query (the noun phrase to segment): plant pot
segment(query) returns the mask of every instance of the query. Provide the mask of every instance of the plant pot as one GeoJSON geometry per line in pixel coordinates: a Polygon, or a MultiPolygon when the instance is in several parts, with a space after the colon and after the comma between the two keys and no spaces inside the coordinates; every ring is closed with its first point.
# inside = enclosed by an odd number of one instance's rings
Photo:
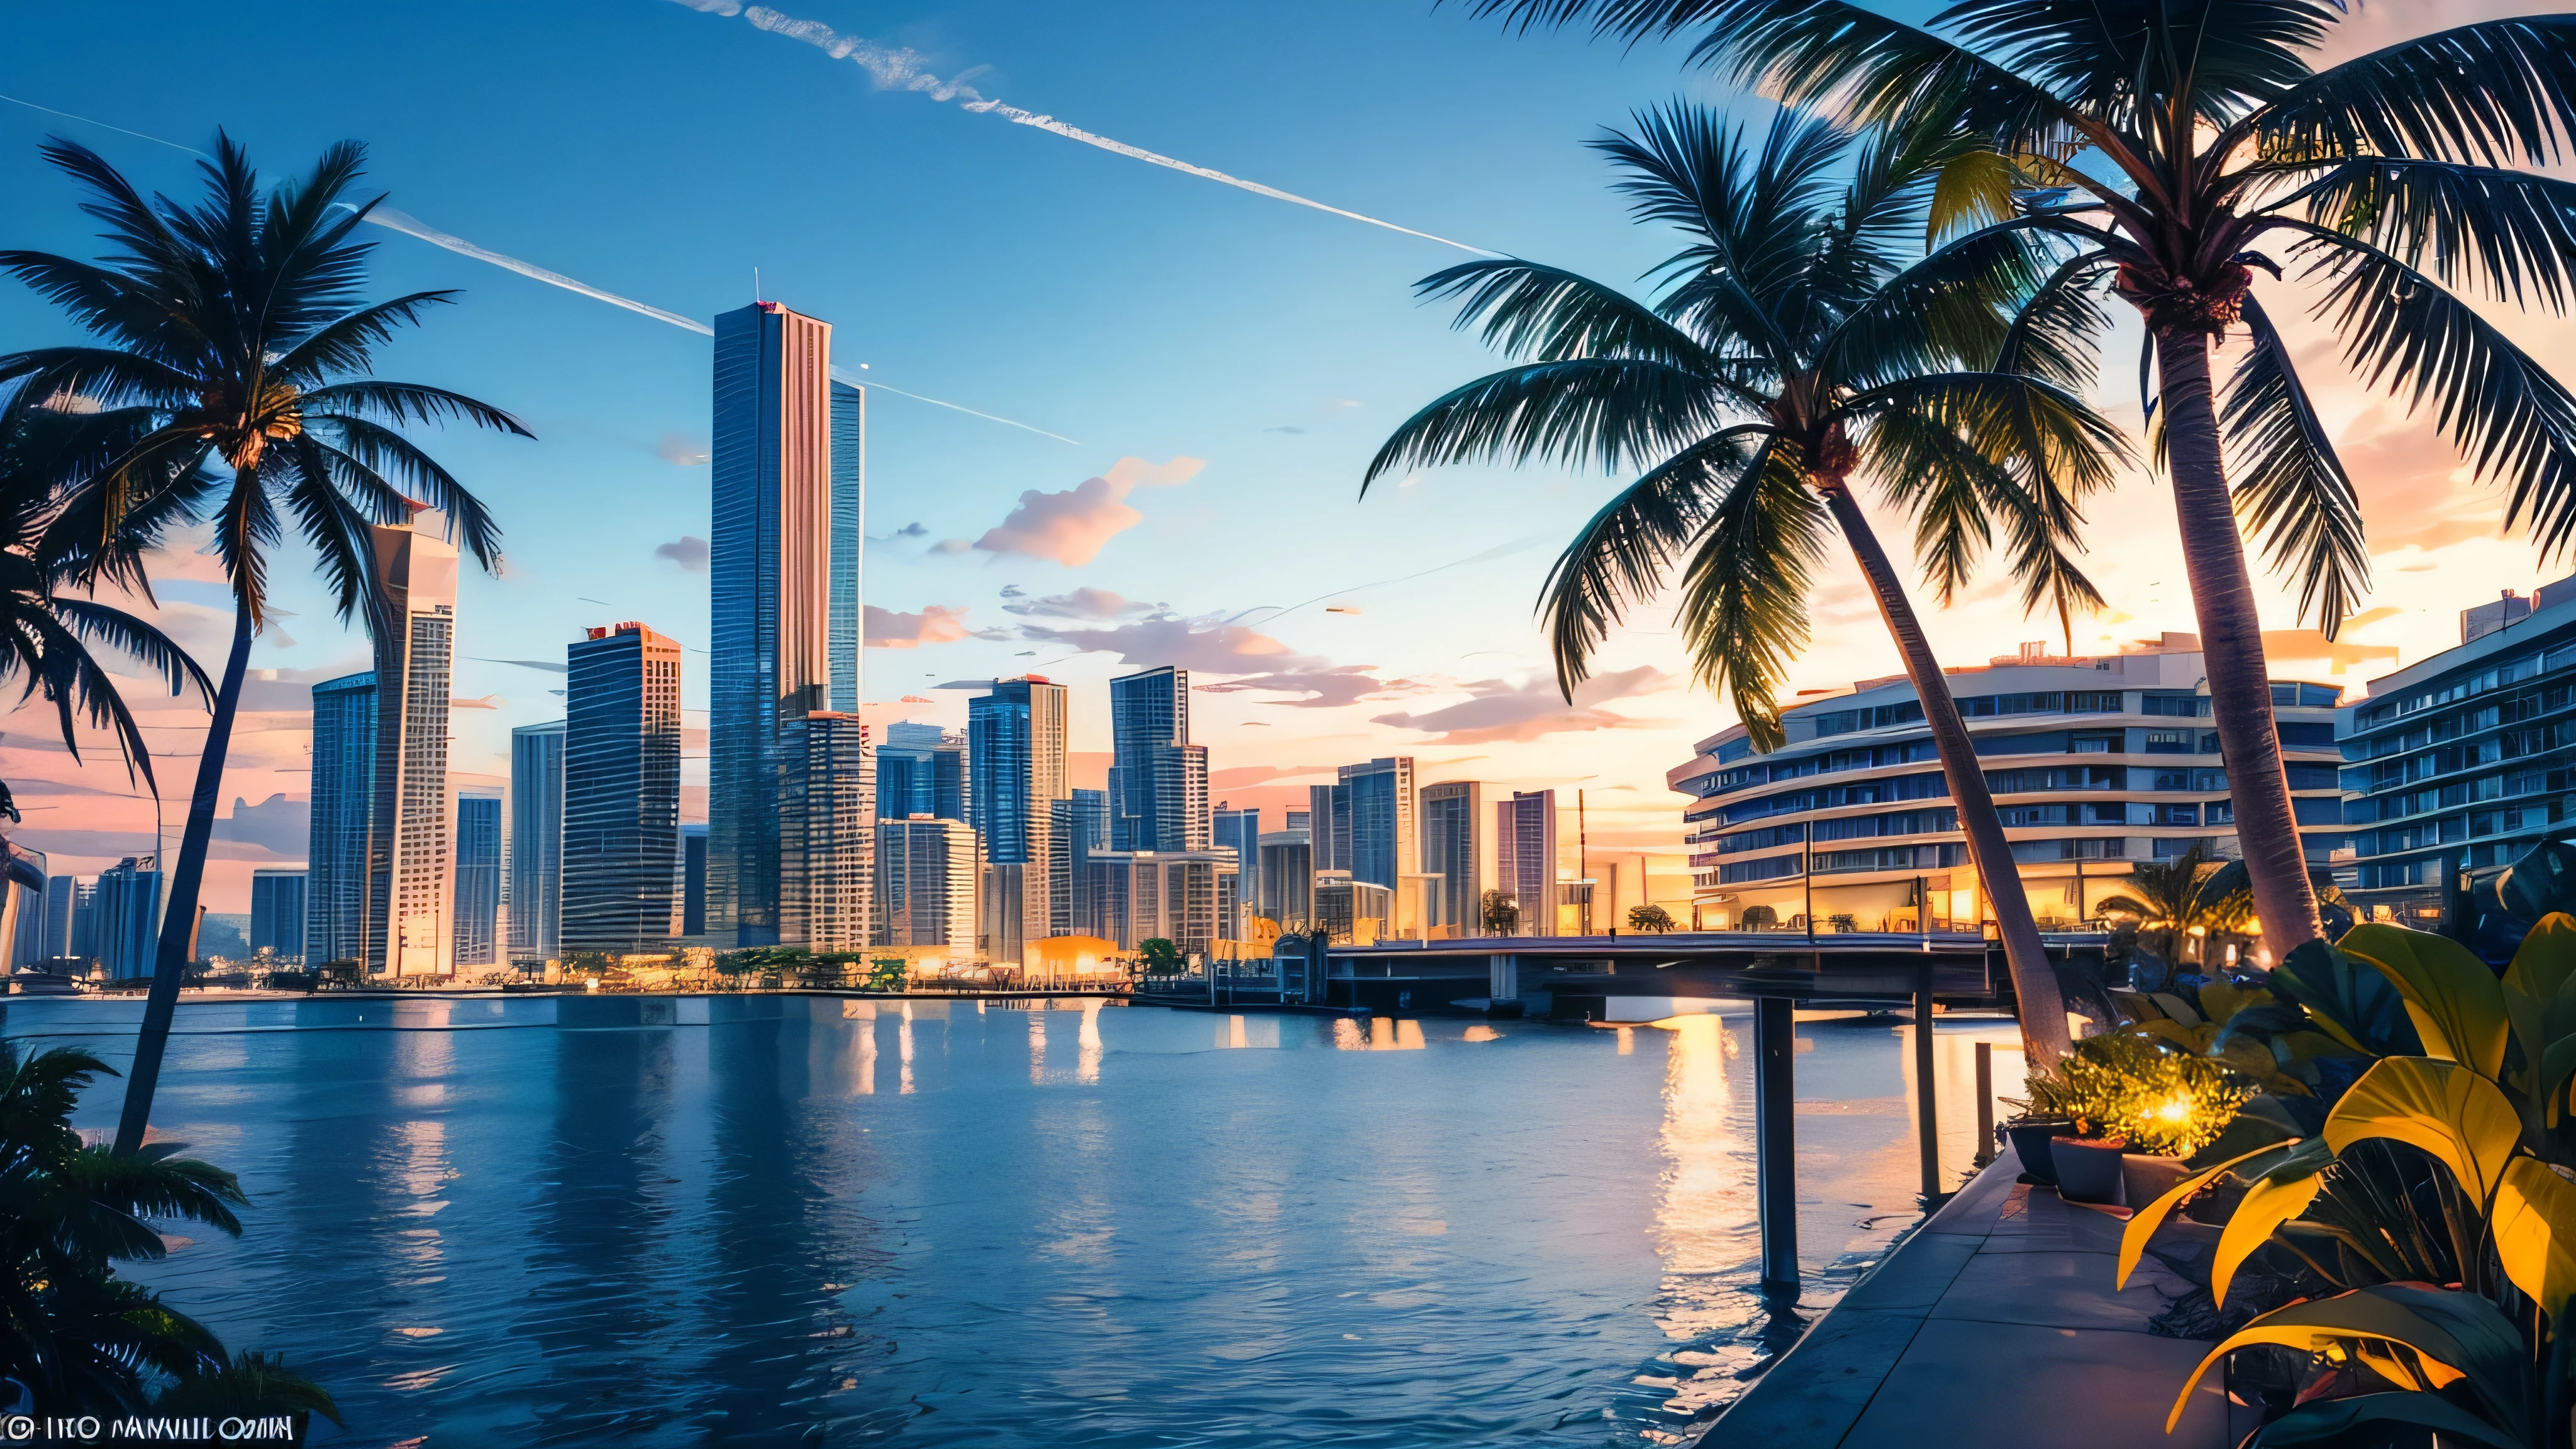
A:
{"type": "Polygon", "coordinates": [[[2063,1135],[2052,1138],[2051,1148],[2060,1196],[2071,1202],[2116,1203],[2121,1186],[2125,1138],[2087,1139],[2063,1135]]]}
{"type": "Polygon", "coordinates": [[[2164,1195],[2190,1174],[2182,1157],[2161,1154],[2125,1153],[2121,1165],[2123,1204],[2133,1209],[2142,1209],[2164,1195]]]}
{"type": "Polygon", "coordinates": [[[2051,1153],[2051,1139],[2065,1130],[2067,1122],[2008,1123],[2004,1131],[2026,1175],[2036,1183],[2053,1186],[2057,1183],[2056,1169],[2051,1153]]]}

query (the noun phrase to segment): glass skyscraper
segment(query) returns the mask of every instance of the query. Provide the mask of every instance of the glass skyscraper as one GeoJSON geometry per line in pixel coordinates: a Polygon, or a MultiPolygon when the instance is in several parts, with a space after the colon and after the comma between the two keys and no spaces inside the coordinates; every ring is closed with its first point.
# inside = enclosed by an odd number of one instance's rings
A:
{"type": "Polygon", "coordinates": [[[876,800],[880,819],[901,820],[917,814],[956,820],[969,819],[967,743],[964,733],[945,731],[934,725],[898,722],[888,725],[883,742],[876,747],[876,800]]]}
{"type": "Polygon", "coordinates": [[[155,856],[127,857],[99,875],[93,900],[95,948],[103,973],[111,979],[132,980],[155,975],[162,909],[162,875],[155,856]]]}
{"type": "Polygon", "coordinates": [[[318,683],[312,687],[312,739],[305,960],[312,965],[366,960],[370,893],[370,830],[376,754],[377,706],[375,675],[369,672],[318,683]]]}
{"type": "Polygon", "coordinates": [[[833,472],[830,326],[774,303],[762,302],[715,318],[711,555],[710,766],[707,938],[719,950],[785,942],[782,893],[783,721],[828,706],[831,687],[833,472]]]}
{"type": "Polygon", "coordinates": [[[1335,867],[1349,870],[1353,879],[1400,891],[1404,877],[1419,872],[1414,823],[1413,759],[1393,756],[1338,769],[1339,779],[1347,791],[1349,853],[1346,860],[1336,858],[1335,867]]]}
{"type": "Polygon", "coordinates": [[[1205,748],[1190,744],[1188,671],[1166,666],[1111,680],[1113,762],[1108,783],[1111,807],[1111,849],[1170,851],[1205,849],[1210,845],[1205,748]]]}
{"type": "Polygon", "coordinates": [[[1510,799],[1496,802],[1496,841],[1498,888],[1515,902],[1519,914],[1512,934],[1523,936],[1554,936],[1558,925],[1556,802],[1552,789],[1535,792],[1515,792],[1510,799]]]}
{"type": "Polygon", "coordinates": [[[490,967],[501,963],[506,789],[497,781],[467,781],[461,777],[454,785],[455,825],[453,960],[458,967],[490,967]]]}
{"type": "Polygon", "coordinates": [[[782,916],[785,936],[819,951],[850,951],[869,946],[877,817],[868,727],[854,714],[819,711],[785,721],[783,737],[788,749],[787,796],[782,809],[782,916]]]}
{"type": "Polygon", "coordinates": [[[267,948],[278,961],[301,961],[305,954],[307,870],[259,867],[253,871],[248,945],[254,953],[267,948]]]}
{"type": "Polygon", "coordinates": [[[370,528],[377,575],[401,632],[374,640],[378,718],[368,829],[368,909],[363,957],[369,974],[448,975],[452,968],[451,844],[449,838],[448,751],[458,556],[441,515],[416,507],[410,524],[370,528]]]}
{"type": "Polygon", "coordinates": [[[1070,798],[1066,774],[1066,688],[1036,676],[995,682],[992,693],[969,699],[969,769],[972,783],[971,822],[980,836],[987,874],[982,888],[985,948],[994,963],[1019,963],[1024,942],[1050,931],[1054,913],[1051,899],[1053,802],[1070,798]]]}
{"type": "Polygon", "coordinates": [[[1450,927],[1458,937],[1482,934],[1481,898],[1484,892],[1495,887],[1494,845],[1480,782],[1445,782],[1422,787],[1419,793],[1419,840],[1422,871],[1425,877],[1425,928],[1450,927]]]}
{"type": "Polygon", "coordinates": [[[830,710],[856,714],[860,703],[864,634],[862,599],[865,480],[865,395],[863,389],[836,381],[830,384],[831,453],[830,616],[830,710]]]}
{"type": "Polygon", "coordinates": [[[639,622],[588,629],[588,637],[569,646],[564,737],[561,932],[563,949],[629,954],[663,949],[681,930],[681,851],[679,834],[681,647],[639,622]]]}
{"type": "Polygon", "coordinates": [[[511,761],[508,908],[508,945],[513,956],[547,960],[558,953],[561,936],[561,880],[563,835],[565,721],[515,727],[511,735],[511,761]]]}

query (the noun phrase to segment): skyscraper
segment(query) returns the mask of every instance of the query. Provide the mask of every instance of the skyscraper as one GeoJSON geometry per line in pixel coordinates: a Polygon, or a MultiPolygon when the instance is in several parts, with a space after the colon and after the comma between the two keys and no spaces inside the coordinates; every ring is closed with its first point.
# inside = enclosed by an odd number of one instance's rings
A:
{"type": "MultiPolygon", "coordinates": [[[[1313,920],[1315,879],[1310,832],[1303,825],[1286,830],[1263,833],[1258,841],[1260,913],[1289,930],[1301,929],[1313,920]]],[[[1303,812],[1290,812],[1293,818],[1303,812]]]]}
{"type": "Polygon", "coordinates": [[[446,975],[452,968],[452,914],[447,763],[458,558],[442,515],[415,504],[409,524],[370,527],[377,572],[396,632],[376,638],[374,675],[379,709],[368,832],[368,911],[365,959],[369,975],[446,975]]]}
{"type": "Polygon", "coordinates": [[[865,395],[863,389],[835,381],[830,384],[830,439],[831,519],[829,567],[830,673],[829,708],[835,712],[856,713],[860,705],[864,623],[861,601],[864,536],[865,465],[865,395]]]}
{"type": "Polygon", "coordinates": [[[501,964],[504,947],[503,891],[507,797],[506,783],[492,777],[459,774],[450,781],[454,803],[453,960],[458,967],[489,967],[501,964]]]}
{"type": "Polygon", "coordinates": [[[681,859],[679,834],[681,647],[640,623],[595,627],[569,647],[564,742],[562,856],[562,942],[564,949],[630,954],[662,949],[680,932],[681,859]]]}
{"type": "Polygon", "coordinates": [[[1480,782],[1462,781],[1423,786],[1418,797],[1421,868],[1426,880],[1426,928],[1449,927],[1456,936],[1482,935],[1481,900],[1484,891],[1496,888],[1495,844],[1480,782]]]}
{"type": "Polygon", "coordinates": [[[104,974],[111,979],[130,980],[155,975],[162,903],[162,875],[155,856],[127,857],[98,876],[92,908],[96,954],[104,974]]]}
{"type": "Polygon", "coordinates": [[[1330,870],[1349,871],[1353,845],[1349,786],[1345,783],[1309,786],[1310,809],[1308,813],[1313,870],[1320,872],[1330,870]]]}
{"type": "MultiPolygon", "coordinates": [[[[40,960],[61,960],[73,956],[72,940],[76,916],[85,893],[85,887],[73,875],[56,874],[48,876],[45,927],[40,960]]],[[[302,920],[299,894],[296,924],[297,937],[300,943],[302,920]]]]}
{"type": "Polygon", "coordinates": [[[782,807],[782,936],[821,951],[852,951],[871,945],[877,817],[868,727],[854,714],[818,711],[784,722],[786,800],[782,807]]]}
{"type": "MultiPolygon", "coordinates": [[[[377,748],[377,696],[375,675],[370,671],[312,685],[312,739],[305,960],[312,966],[366,959],[371,896],[370,883],[371,821],[377,748]]],[[[89,955],[101,955],[94,941],[89,955]]]]}
{"type": "Polygon", "coordinates": [[[875,943],[891,947],[951,947],[953,961],[972,959],[978,927],[977,885],[979,870],[976,832],[963,822],[916,814],[908,820],[885,820],[878,825],[875,943]]]}
{"type": "Polygon", "coordinates": [[[1066,689],[1036,675],[995,682],[992,693],[969,699],[969,766],[972,789],[971,822],[980,835],[986,874],[981,890],[984,944],[988,959],[996,963],[1019,963],[1025,941],[1051,930],[1052,802],[1070,798],[1066,775],[1066,689]]]}
{"type": "MultiPolygon", "coordinates": [[[[1399,890],[1405,877],[1420,872],[1415,825],[1414,761],[1408,756],[1375,759],[1364,765],[1342,766],[1338,772],[1340,784],[1347,789],[1348,857],[1342,858],[1337,845],[1335,868],[1350,870],[1353,879],[1399,890]]],[[[1343,807],[1337,797],[1337,817],[1343,807]]]]}
{"type": "Polygon", "coordinates": [[[708,828],[704,822],[692,822],[681,825],[683,861],[682,908],[682,934],[693,940],[703,936],[705,929],[705,911],[708,828]]]}
{"type": "Polygon", "coordinates": [[[515,727],[511,733],[511,761],[508,908],[509,947],[513,956],[541,960],[555,957],[560,949],[563,851],[565,721],[515,727]]]}
{"type": "Polygon", "coordinates": [[[896,722],[886,727],[884,741],[876,746],[877,807],[881,818],[899,820],[918,814],[961,820],[969,819],[967,743],[965,733],[913,722],[896,722]]]}
{"type": "Polygon", "coordinates": [[[834,525],[829,325],[764,301],[716,318],[712,468],[710,718],[710,818],[707,937],[720,950],[782,943],[782,722],[831,703],[831,544],[834,525]]]}
{"type": "Polygon", "coordinates": [[[1212,813],[1212,846],[1235,849],[1239,861],[1242,905],[1247,912],[1260,913],[1261,902],[1258,886],[1258,845],[1260,833],[1259,809],[1255,806],[1238,811],[1221,802],[1212,813]]]}
{"type": "Polygon", "coordinates": [[[1552,936],[1557,934],[1557,864],[1556,805],[1552,790],[1514,793],[1510,799],[1496,802],[1497,886],[1517,905],[1518,917],[1513,934],[1525,936],[1552,936]]]}
{"type": "Polygon", "coordinates": [[[252,877],[249,946],[253,953],[267,948],[278,961],[301,961],[305,954],[304,946],[307,916],[305,901],[308,871],[284,868],[255,868],[252,877]]]}
{"type": "Polygon", "coordinates": [[[1206,750],[1190,743],[1188,671],[1166,666],[1111,680],[1113,762],[1109,779],[1112,849],[1167,851],[1206,849],[1209,844],[1206,750]]]}

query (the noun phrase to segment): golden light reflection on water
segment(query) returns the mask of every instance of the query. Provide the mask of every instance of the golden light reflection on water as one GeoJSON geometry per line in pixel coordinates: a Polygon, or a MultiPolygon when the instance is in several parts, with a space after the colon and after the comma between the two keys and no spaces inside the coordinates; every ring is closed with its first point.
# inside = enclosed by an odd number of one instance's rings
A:
{"type": "MultiPolygon", "coordinates": [[[[1079,1083],[1094,1084],[1099,1083],[1104,1047],[1099,1025],[1101,1002],[1095,1000],[1082,1002],[1079,1033],[1079,1052],[1076,1077],[1079,1083]]],[[[1236,1018],[1239,1031],[1241,1018],[1236,1018]]]]}
{"type": "MultiPolygon", "coordinates": [[[[1706,1014],[1670,1018],[1652,1024],[1668,1033],[1661,1146],[1667,1161],[1661,1177],[1655,1232],[1664,1267],[1657,1325],[1673,1341],[1699,1340],[1740,1327],[1745,1309],[1741,1285],[1733,1281],[1754,1246],[1747,1230],[1756,1215],[1749,1154],[1740,1148],[1734,1122],[1735,1102],[1726,1064],[1742,1051],[1722,1017],[1706,1014]]],[[[1666,1409],[1684,1416],[1741,1391],[1736,1375],[1750,1360],[1749,1352],[1721,1350],[1717,1352],[1682,1351],[1674,1359],[1689,1375],[1656,1384],[1670,1389],[1666,1409]]]]}
{"type": "Polygon", "coordinates": [[[1032,1085],[1043,1085],[1047,1041],[1046,1018],[1042,1011],[1031,1011],[1029,1017],[1028,1047],[1029,1051],[1029,1079],[1032,1085]]]}
{"type": "Polygon", "coordinates": [[[904,1002],[898,1031],[899,1053],[899,1095],[909,1095],[915,1091],[914,1072],[915,1041],[912,1003],[904,1002]]]}
{"type": "MultiPolygon", "coordinates": [[[[1386,1051],[1426,1049],[1427,1043],[1419,1019],[1394,1020],[1384,1017],[1371,1017],[1364,1032],[1355,1018],[1336,1018],[1333,1024],[1334,1046],[1340,1050],[1386,1051]]],[[[1467,1040],[1490,1040],[1493,1036],[1476,1037],[1471,1029],[1467,1040]]],[[[1275,1040],[1264,1045],[1276,1045],[1275,1040]]]]}

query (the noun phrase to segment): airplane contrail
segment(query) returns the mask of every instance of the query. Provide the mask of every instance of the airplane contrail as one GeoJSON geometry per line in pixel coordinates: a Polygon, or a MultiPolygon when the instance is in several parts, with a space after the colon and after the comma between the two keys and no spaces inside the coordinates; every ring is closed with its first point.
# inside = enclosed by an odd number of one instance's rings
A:
{"type": "Polygon", "coordinates": [[[814,45],[836,59],[847,59],[867,70],[880,88],[919,92],[938,102],[961,101],[963,110],[991,114],[1114,153],[1258,194],[1480,255],[1497,256],[1495,252],[1335,206],[1088,132],[1045,114],[1034,113],[982,95],[967,81],[989,67],[977,66],[945,81],[922,68],[923,56],[907,48],[890,48],[856,36],[839,34],[821,22],[794,18],[763,6],[744,7],[738,0],[673,0],[696,11],[728,17],[740,16],[757,29],[814,45]]]}
{"type": "MultiPolygon", "coordinates": [[[[481,246],[431,226],[399,210],[379,205],[367,213],[363,219],[465,256],[707,336],[714,336],[712,327],[688,317],[606,291],[557,272],[481,246]]],[[[831,369],[836,378],[852,385],[876,388],[907,398],[1009,426],[1080,447],[1078,440],[1010,419],[896,388],[873,379],[859,377],[837,366],[831,369]]],[[[201,157],[208,155],[194,147],[2,94],[0,101],[114,131],[201,157]]],[[[334,203],[344,210],[357,210],[346,203],[334,203]]]]}

